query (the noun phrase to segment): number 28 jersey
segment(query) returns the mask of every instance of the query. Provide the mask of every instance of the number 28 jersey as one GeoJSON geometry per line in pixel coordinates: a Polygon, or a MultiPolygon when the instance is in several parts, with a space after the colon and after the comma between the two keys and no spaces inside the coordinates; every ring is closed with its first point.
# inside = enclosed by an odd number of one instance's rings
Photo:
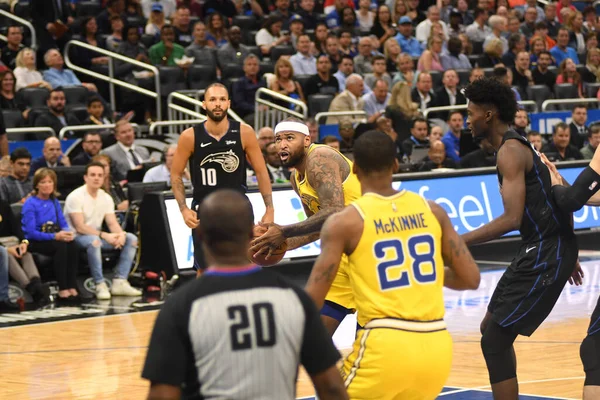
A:
{"type": "Polygon", "coordinates": [[[367,193],[352,203],[363,219],[364,227],[357,247],[349,257],[349,267],[348,271],[355,299],[358,322],[361,326],[374,319],[385,318],[395,318],[412,321],[434,321],[443,319],[444,315],[443,284],[444,280],[444,263],[442,257],[442,228],[425,199],[415,193],[404,190],[392,196],[386,197],[371,193],[367,193]]]}
{"type": "Polygon", "coordinates": [[[229,129],[221,139],[217,140],[208,134],[204,122],[194,127],[194,150],[191,169],[194,189],[193,200],[200,202],[213,191],[226,188],[237,190],[243,193],[247,191],[246,180],[246,156],[242,144],[240,122],[229,120],[229,129]]]}

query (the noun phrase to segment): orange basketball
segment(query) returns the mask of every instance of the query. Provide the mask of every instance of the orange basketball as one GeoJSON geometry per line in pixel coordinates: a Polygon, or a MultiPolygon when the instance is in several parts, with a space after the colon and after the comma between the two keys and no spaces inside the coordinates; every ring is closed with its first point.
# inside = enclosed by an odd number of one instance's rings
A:
{"type": "MultiPolygon", "coordinates": [[[[248,254],[248,258],[254,263],[258,265],[265,266],[271,266],[276,264],[282,260],[285,255],[287,251],[288,246],[285,240],[278,248],[273,251],[268,259],[265,258],[268,253],[262,253],[255,257],[250,250],[248,254]]],[[[266,233],[267,229],[256,224],[253,230],[254,238],[257,238],[266,233]]]]}

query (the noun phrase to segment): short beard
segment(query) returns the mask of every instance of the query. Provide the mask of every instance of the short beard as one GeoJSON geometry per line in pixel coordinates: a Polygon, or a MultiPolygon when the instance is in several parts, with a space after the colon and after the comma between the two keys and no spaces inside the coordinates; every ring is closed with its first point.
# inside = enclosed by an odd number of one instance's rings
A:
{"type": "Polygon", "coordinates": [[[282,166],[287,168],[291,168],[294,167],[299,164],[302,160],[304,156],[304,149],[302,149],[302,150],[299,154],[295,155],[290,154],[285,162],[284,161],[280,161],[282,166]]]}
{"type": "Polygon", "coordinates": [[[215,122],[220,122],[226,118],[227,116],[227,109],[223,109],[222,114],[221,116],[217,116],[211,111],[207,109],[206,108],[206,112],[209,119],[215,122]]]}

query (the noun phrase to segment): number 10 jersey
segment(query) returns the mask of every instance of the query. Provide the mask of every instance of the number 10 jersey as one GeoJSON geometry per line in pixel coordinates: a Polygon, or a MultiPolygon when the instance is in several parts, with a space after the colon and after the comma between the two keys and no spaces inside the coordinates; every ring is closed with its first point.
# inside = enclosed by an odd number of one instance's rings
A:
{"type": "Polygon", "coordinates": [[[363,219],[364,226],[361,238],[356,248],[350,256],[348,272],[356,306],[358,322],[361,326],[374,319],[387,318],[394,318],[412,321],[433,321],[443,319],[444,313],[443,286],[444,278],[444,264],[442,256],[442,228],[425,199],[415,193],[404,190],[395,195],[386,197],[371,193],[367,193],[352,203],[363,219]]]}
{"type": "Polygon", "coordinates": [[[193,198],[198,203],[215,190],[227,188],[237,190],[243,193],[247,191],[246,182],[246,156],[242,144],[240,122],[229,120],[229,129],[221,139],[217,140],[207,133],[204,122],[194,127],[194,151],[191,161],[191,171],[194,190],[193,198]]]}

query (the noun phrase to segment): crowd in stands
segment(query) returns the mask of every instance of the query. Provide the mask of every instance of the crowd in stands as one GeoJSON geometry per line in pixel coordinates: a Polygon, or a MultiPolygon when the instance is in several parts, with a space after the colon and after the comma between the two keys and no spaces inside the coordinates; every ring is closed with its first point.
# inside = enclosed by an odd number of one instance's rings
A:
{"type": "MultiPolygon", "coordinates": [[[[132,171],[143,171],[136,179],[145,182],[168,182],[175,146],[167,147],[158,163],[143,146],[137,145],[131,121],[144,125],[157,117],[153,99],[118,86],[116,109],[111,107],[106,83],[65,67],[67,55],[73,64],[106,75],[111,58],[87,48],[72,46],[65,55],[65,43],[74,39],[159,68],[163,101],[169,92],[185,88],[202,89],[219,80],[230,89],[232,110],[251,125],[265,106],[255,106],[255,94],[262,87],[288,97],[271,99],[277,106],[297,111],[300,103],[308,107],[311,140],[331,146],[350,156],[355,139],[362,133],[375,127],[393,138],[401,173],[495,165],[494,150],[484,141],[465,153],[463,143],[465,110],[427,110],[432,108],[467,104],[460,88],[483,76],[492,76],[512,86],[516,99],[540,104],[548,98],[600,98],[599,20],[594,6],[577,7],[569,0],[541,4],[533,0],[380,0],[0,0],[0,5],[33,22],[38,49],[31,48],[31,33],[4,18],[0,25],[7,42],[0,50],[0,133],[11,127],[49,127],[54,132],[45,139],[42,158],[33,159],[26,149],[15,149],[10,155],[10,164],[0,181],[0,235],[16,239],[0,245],[0,267],[4,261],[11,276],[40,301],[48,295],[30,252],[50,255],[62,301],[79,301],[74,279],[84,252],[99,300],[115,295],[139,295],[124,280],[130,269],[138,240],[117,217],[131,208],[125,191],[132,171]],[[57,168],[85,168],[85,185],[61,196],[67,204],[58,203],[57,168]],[[111,288],[103,281],[101,249],[121,249],[111,288]],[[59,138],[82,138],[80,150],[71,158],[65,155],[59,138]],[[114,130],[78,132],[63,128],[82,124],[105,125],[117,122],[114,130]],[[347,113],[315,121],[315,114],[326,111],[347,113]],[[21,214],[12,214],[10,205],[23,205],[21,214]]],[[[572,123],[555,125],[551,136],[528,130],[529,119],[525,110],[518,111],[513,127],[553,160],[590,159],[600,140],[600,127],[587,122],[587,106],[572,104],[572,123]]],[[[281,167],[271,126],[256,132],[273,183],[288,182],[291,172],[281,167]]],[[[114,59],[115,77],[138,87],[157,90],[151,72],[136,65],[114,59]]],[[[9,156],[6,135],[0,135],[0,156],[9,156]]],[[[0,270],[0,308],[8,306],[0,270]]],[[[253,184],[251,167],[248,183],[253,184]]]]}

